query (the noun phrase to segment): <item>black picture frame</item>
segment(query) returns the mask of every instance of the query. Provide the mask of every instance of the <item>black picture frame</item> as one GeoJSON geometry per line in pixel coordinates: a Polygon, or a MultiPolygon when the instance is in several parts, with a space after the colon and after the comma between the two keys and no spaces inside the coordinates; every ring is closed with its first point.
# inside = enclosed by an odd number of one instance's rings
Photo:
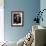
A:
{"type": "Polygon", "coordinates": [[[24,25],[24,11],[11,11],[11,26],[20,27],[24,25]]]}

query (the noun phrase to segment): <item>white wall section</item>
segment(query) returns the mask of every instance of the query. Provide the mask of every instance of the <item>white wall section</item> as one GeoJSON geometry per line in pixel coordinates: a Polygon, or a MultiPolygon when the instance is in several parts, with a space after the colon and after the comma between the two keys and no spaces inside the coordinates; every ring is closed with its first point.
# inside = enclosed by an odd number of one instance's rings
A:
{"type": "Polygon", "coordinates": [[[0,0],[0,42],[3,42],[4,40],[4,0],[0,0]]]}

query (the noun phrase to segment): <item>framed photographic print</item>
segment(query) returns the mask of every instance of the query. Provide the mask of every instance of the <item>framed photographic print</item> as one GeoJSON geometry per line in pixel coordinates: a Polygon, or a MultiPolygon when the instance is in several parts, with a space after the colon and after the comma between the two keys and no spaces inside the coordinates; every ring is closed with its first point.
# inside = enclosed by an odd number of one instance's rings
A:
{"type": "Polygon", "coordinates": [[[23,26],[24,24],[24,11],[12,11],[11,14],[11,25],[14,26],[23,26]]]}

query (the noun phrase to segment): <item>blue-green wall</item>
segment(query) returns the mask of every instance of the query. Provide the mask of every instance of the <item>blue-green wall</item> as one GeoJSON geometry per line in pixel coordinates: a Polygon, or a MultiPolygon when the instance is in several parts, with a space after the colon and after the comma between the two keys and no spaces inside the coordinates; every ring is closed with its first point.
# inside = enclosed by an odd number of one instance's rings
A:
{"type": "Polygon", "coordinates": [[[40,0],[4,0],[4,34],[5,38],[4,36],[5,40],[10,41],[17,41],[21,38],[25,36],[30,30],[31,32],[32,25],[36,25],[35,24],[33,21],[34,17],[36,17],[36,14],[35,14],[38,10],[39,12],[40,6],[40,0]],[[11,11],[15,11],[18,10],[24,11],[24,26],[22,27],[11,27],[11,11]]]}

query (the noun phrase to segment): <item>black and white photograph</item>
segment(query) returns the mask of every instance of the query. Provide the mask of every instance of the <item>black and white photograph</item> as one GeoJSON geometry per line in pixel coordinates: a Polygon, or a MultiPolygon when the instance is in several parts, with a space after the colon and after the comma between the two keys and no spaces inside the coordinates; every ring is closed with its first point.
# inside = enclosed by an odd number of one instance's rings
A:
{"type": "Polygon", "coordinates": [[[12,11],[11,14],[11,25],[14,26],[23,26],[24,18],[24,12],[22,11],[12,11]]]}

